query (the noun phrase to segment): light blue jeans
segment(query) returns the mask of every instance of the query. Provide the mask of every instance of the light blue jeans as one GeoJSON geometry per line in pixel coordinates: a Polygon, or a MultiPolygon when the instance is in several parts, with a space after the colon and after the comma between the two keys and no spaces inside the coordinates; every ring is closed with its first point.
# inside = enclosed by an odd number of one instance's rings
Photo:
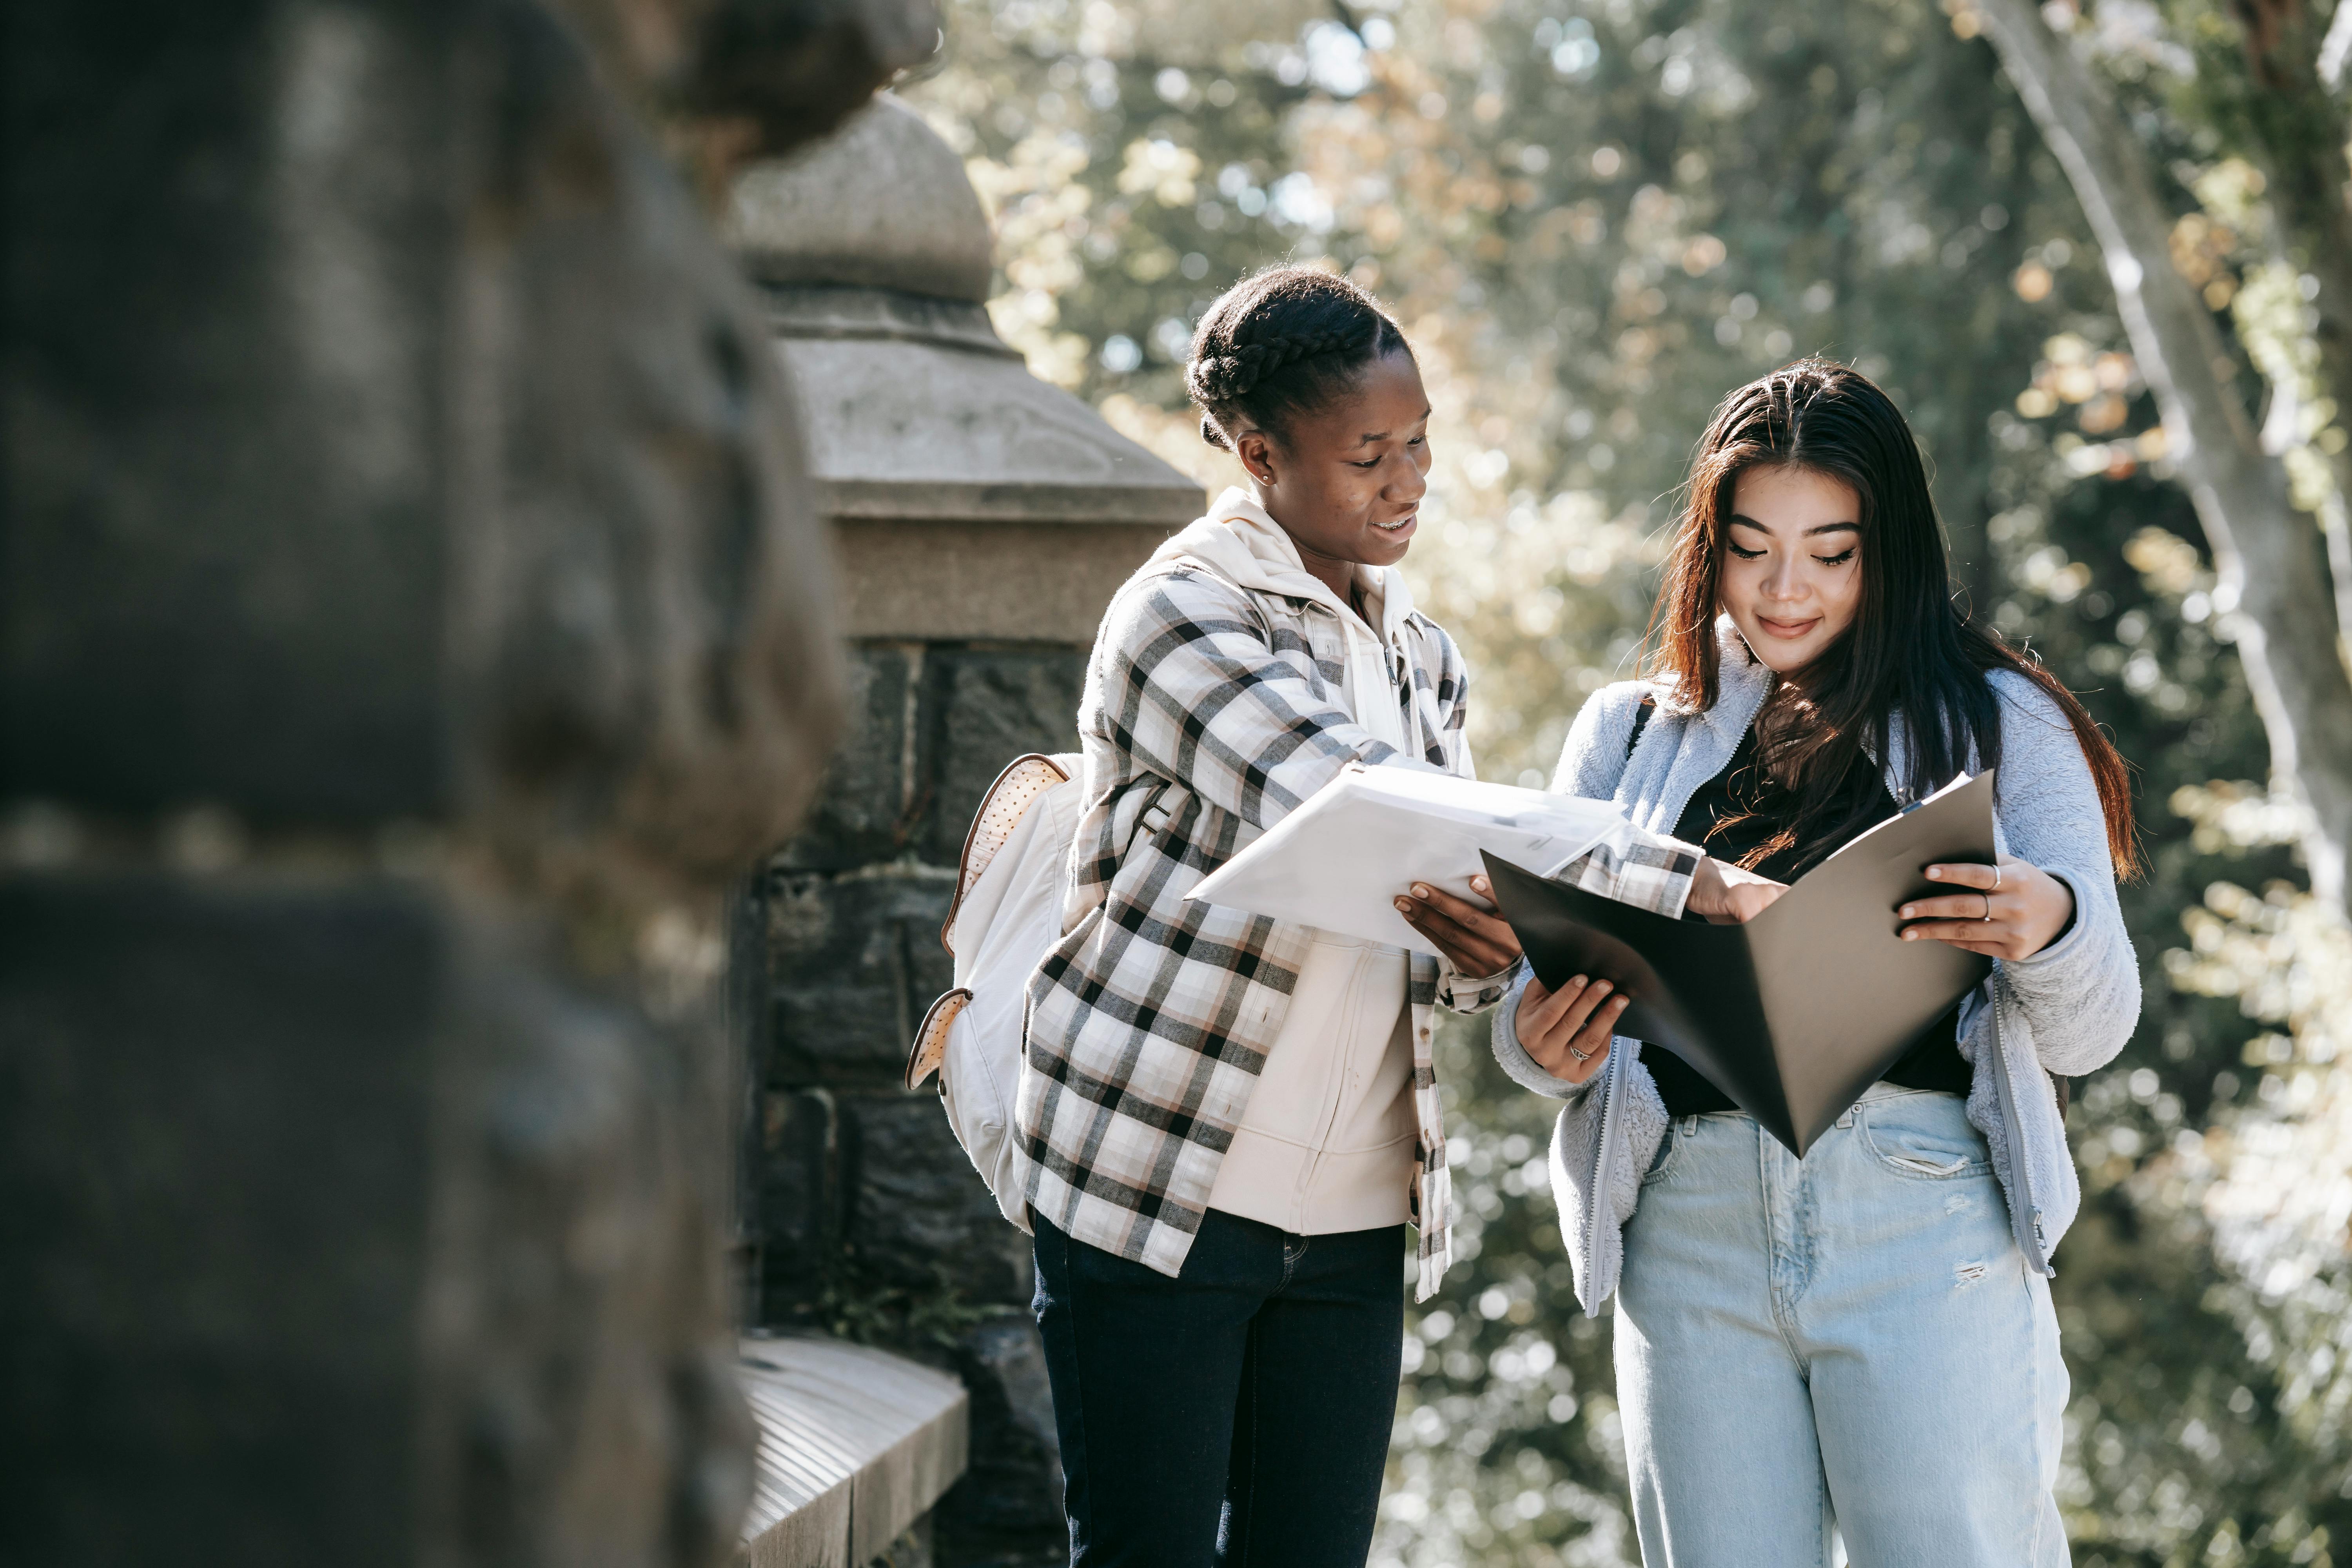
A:
{"type": "Polygon", "coordinates": [[[1615,1360],[1639,1540],[1645,1568],[1825,1568],[1839,1533],[1856,1568],[2063,1568],[2069,1554],[2053,1497],[2068,1386],[2046,1280],[2028,1270],[2014,1243],[1983,1139],[1967,1121],[1961,1098],[1878,1084],[1800,1162],[1742,1112],[1675,1120],[1627,1227],[1616,1317],[1615,1360]]]}

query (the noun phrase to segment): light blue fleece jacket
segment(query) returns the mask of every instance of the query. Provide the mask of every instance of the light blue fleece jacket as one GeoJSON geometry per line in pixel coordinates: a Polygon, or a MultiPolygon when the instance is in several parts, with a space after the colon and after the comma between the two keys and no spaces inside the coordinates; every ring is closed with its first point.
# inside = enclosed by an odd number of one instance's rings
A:
{"type": "MultiPolygon", "coordinates": [[[[2080,1077],[2113,1059],[2136,1027],[2141,999],[2137,963],[2122,921],[2101,805],[2087,763],[2063,710],[2027,678],[2003,670],[1988,677],[2000,700],[2001,747],[1995,801],[1996,846],[2067,883],[2076,902],[2073,924],[2052,946],[2026,960],[1995,962],[1990,978],[1962,1003],[1958,1048],[1974,1068],[1968,1118],[1986,1137],[2020,1247],[2032,1268],[2051,1274],[2050,1255],[2079,1210],[2080,1189],[2049,1074],[2080,1077]]],[[[1667,1124],[1666,1111],[1635,1040],[1617,1037],[1603,1070],[1580,1087],[1553,1078],[1517,1044],[1515,1016],[1528,979],[1524,969],[1493,1017],[1493,1050],[1513,1079],[1539,1094],[1563,1100],[1549,1155],[1553,1186],[1580,1300],[1593,1317],[1615,1289],[1622,1257],[1622,1233],[1667,1124]]],[[[1716,627],[1721,656],[1718,701],[1702,712],[1676,707],[1664,687],[1642,681],[1613,684],[1591,697],[1573,724],[1551,787],[1559,793],[1616,802],[1637,826],[1671,836],[1694,793],[1726,767],[1768,693],[1770,678],[1725,616],[1716,627]],[[1643,696],[1658,704],[1629,759],[1626,745],[1643,696]]],[[[1911,800],[1897,763],[1906,753],[1903,715],[1892,719],[1886,784],[1899,803],[1911,800]]]]}

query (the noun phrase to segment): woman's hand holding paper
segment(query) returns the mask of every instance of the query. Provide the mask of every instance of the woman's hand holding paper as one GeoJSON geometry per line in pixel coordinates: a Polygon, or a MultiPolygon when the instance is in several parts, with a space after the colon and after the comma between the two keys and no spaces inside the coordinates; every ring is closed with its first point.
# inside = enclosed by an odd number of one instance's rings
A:
{"type": "MultiPolygon", "coordinates": [[[[1519,958],[1522,950],[1515,931],[1491,907],[1484,908],[1454,897],[1432,885],[1417,883],[1393,901],[1398,911],[1414,930],[1438,948],[1458,973],[1475,980],[1500,974],[1519,958]]],[[[1471,888],[1483,896],[1491,896],[1491,888],[1485,875],[1473,877],[1471,888]]]]}

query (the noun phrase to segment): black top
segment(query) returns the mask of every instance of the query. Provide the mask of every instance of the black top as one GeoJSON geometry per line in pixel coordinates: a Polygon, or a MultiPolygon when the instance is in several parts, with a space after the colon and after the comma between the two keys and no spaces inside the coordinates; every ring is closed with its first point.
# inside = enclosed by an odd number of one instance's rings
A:
{"type": "MultiPolygon", "coordinates": [[[[1753,730],[1744,737],[1724,771],[1697,789],[1677,823],[1675,836],[1732,863],[1779,834],[1794,806],[1790,795],[1773,785],[1756,764],[1753,730]]],[[[1883,1079],[1906,1088],[1969,1093],[1972,1071],[1957,1047],[1958,1005],[1929,1026],[1883,1079]]],[[[1663,1047],[1643,1054],[1671,1118],[1733,1110],[1734,1101],[1676,1056],[1663,1047]]],[[[1850,771],[1844,807],[1867,811],[1859,822],[1857,833],[1897,815],[1898,806],[1874,768],[1860,765],[1850,771]]],[[[1822,858],[1819,843],[1799,842],[1767,858],[1754,868],[1759,874],[1783,882],[1822,858]]]]}

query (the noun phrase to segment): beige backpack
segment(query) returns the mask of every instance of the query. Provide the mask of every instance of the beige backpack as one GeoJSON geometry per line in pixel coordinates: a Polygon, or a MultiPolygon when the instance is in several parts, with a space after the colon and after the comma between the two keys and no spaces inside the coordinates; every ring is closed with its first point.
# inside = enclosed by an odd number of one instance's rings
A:
{"type": "Polygon", "coordinates": [[[971,827],[961,858],[955,895],[940,937],[953,959],[955,985],[929,1008],[910,1049],[904,1079],[911,1090],[937,1072],[950,1127],[1009,1221],[1026,1232],[1027,1160],[1013,1121],[1025,1058],[1026,991],[1037,967],[1061,938],[1069,858],[1082,808],[1081,757],[1032,753],[1014,760],[990,786],[971,827]]]}

